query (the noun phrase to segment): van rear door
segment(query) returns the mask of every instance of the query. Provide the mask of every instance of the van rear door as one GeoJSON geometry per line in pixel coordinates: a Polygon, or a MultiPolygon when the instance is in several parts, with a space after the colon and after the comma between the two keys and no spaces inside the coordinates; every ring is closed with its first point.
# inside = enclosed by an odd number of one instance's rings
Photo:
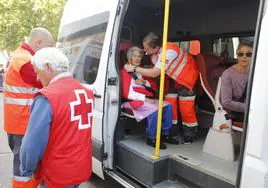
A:
{"type": "Polygon", "coordinates": [[[110,48],[110,44],[114,22],[116,15],[118,3],[118,0],[70,0],[66,4],[60,26],[57,46],[62,49],[68,57],[71,63],[71,70],[75,78],[85,85],[87,87],[93,90],[95,95],[95,105],[93,123],[92,132],[93,172],[104,179],[103,172],[104,146],[103,137],[103,120],[104,112],[105,90],[107,72],[107,68],[110,48]]]}

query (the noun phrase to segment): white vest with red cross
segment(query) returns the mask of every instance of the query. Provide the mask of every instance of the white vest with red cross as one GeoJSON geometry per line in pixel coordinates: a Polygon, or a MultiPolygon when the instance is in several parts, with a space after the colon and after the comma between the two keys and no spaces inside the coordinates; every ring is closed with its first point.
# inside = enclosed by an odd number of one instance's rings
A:
{"type": "Polygon", "coordinates": [[[47,98],[51,106],[53,115],[48,144],[43,157],[36,173],[36,179],[38,183],[42,183],[44,181],[47,187],[62,187],[79,184],[89,179],[92,172],[92,151],[91,130],[93,118],[93,108],[94,96],[92,92],[84,87],[76,80],[69,75],[65,75],[42,89],[39,92],[47,98]]]}

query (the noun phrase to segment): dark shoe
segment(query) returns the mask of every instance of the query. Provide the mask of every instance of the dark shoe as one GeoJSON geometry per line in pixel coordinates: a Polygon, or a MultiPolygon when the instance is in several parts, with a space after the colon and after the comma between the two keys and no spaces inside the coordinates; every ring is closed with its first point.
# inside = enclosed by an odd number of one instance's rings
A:
{"type": "Polygon", "coordinates": [[[174,137],[178,136],[179,130],[179,128],[177,124],[173,124],[171,128],[169,130],[169,135],[173,137],[174,137]]]}
{"type": "Polygon", "coordinates": [[[185,136],[183,138],[183,144],[189,144],[193,143],[194,139],[193,137],[185,136]]]}
{"type": "MultiPolygon", "coordinates": [[[[155,148],[156,144],[156,141],[151,139],[147,139],[147,145],[148,145],[155,148]]],[[[160,142],[160,149],[166,149],[167,147],[164,143],[160,142]]]]}
{"type": "Polygon", "coordinates": [[[184,130],[183,133],[183,143],[186,144],[190,144],[197,140],[197,137],[198,127],[188,127],[184,126],[183,129],[184,130]]]}
{"type": "Polygon", "coordinates": [[[161,140],[164,142],[175,145],[178,145],[179,143],[179,141],[173,138],[171,137],[173,136],[162,136],[161,140]]]}

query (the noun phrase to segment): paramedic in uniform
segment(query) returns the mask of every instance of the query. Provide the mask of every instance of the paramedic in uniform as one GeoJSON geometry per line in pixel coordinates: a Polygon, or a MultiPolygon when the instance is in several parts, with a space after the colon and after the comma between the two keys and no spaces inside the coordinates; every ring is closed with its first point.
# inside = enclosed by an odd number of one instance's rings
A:
{"type": "MultiPolygon", "coordinates": [[[[183,129],[184,134],[183,139],[184,143],[189,143],[193,142],[196,137],[198,125],[195,110],[195,94],[194,87],[196,83],[198,76],[198,72],[197,68],[196,63],[193,57],[182,50],[177,44],[173,43],[168,43],[167,46],[165,73],[177,83],[180,85],[178,90],[179,102],[179,108],[182,118],[183,129]]],[[[154,67],[152,68],[142,68],[127,64],[123,67],[129,72],[135,72],[139,73],[144,76],[151,77],[158,77],[161,73],[161,62],[162,54],[161,39],[155,34],[151,32],[145,37],[143,41],[144,50],[148,56],[149,54],[154,67]]]]}
{"type": "MultiPolygon", "coordinates": [[[[66,56],[56,48],[44,48],[36,53],[32,60],[34,68],[44,87],[36,94],[31,108],[29,124],[25,135],[23,139],[20,154],[21,164],[20,166],[21,174],[26,182],[35,177],[36,184],[39,184],[41,188],[45,187],[50,188],[66,188],[77,187],[83,182],[88,180],[92,172],[92,158],[91,129],[93,117],[93,93],[82,85],[72,77],[72,73],[68,72],[70,64],[66,56]]],[[[31,186],[26,187],[31,188],[31,186]]]]}
{"type": "Polygon", "coordinates": [[[8,141],[10,148],[14,155],[13,160],[13,174],[12,187],[16,188],[23,184],[23,182],[20,182],[20,172],[19,167],[20,165],[19,152],[21,145],[22,138],[26,131],[30,114],[29,113],[29,109],[33,99],[34,94],[42,87],[41,81],[37,80],[37,76],[30,61],[35,52],[45,47],[49,47],[54,45],[54,41],[52,36],[50,32],[43,28],[36,28],[31,31],[28,41],[20,44],[19,48],[15,51],[13,53],[7,64],[7,69],[5,73],[4,80],[3,88],[4,128],[8,135],[8,141]]]}

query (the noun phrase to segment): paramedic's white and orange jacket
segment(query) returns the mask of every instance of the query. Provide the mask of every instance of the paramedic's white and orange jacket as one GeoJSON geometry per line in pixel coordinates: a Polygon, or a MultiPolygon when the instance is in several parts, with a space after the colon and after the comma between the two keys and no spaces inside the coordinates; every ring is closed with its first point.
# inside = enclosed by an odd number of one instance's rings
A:
{"type": "MultiPolygon", "coordinates": [[[[165,73],[177,83],[188,88],[191,91],[194,87],[196,83],[198,76],[198,71],[195,59],[189,54],[183,51],[177,44],[173,43],[168,43],[167,45],[166,58],[165,73]]],[[[179,96],[179,108],[181,113],[183,125],[189,127],[193,127],[197,126],[197,120],[194,107],[195,96],[179,96]]],[[[162,55],[162,49],[161,47],[158,53],[151,56],[151,60],[153,64],[154,64],[156,68],[161,69],[162,55]]],[[[177,119],[176,114],[176,108],[177,110],[176,103],[172,102],[174,111],[173,114],[173,119],[175,123],[177,119]]]]}
{"type": "MultiPolygon", "coordinates": [[[[166,60],[165,70],[166,74],[174,80],[179,84],[185,86],[191,90],[192,90],[195,85],[196,82],[198,77],[198,70],[196,64],[196,62],[193,57],[189,54],[183,51],[177,44],[173,43],[168,43],[167,45],[166,60]]],[[[162,48],[161,47],[158,53],[151,56],[151,60],[154,65],[159,69],[161,69],[162,48]]]]}

